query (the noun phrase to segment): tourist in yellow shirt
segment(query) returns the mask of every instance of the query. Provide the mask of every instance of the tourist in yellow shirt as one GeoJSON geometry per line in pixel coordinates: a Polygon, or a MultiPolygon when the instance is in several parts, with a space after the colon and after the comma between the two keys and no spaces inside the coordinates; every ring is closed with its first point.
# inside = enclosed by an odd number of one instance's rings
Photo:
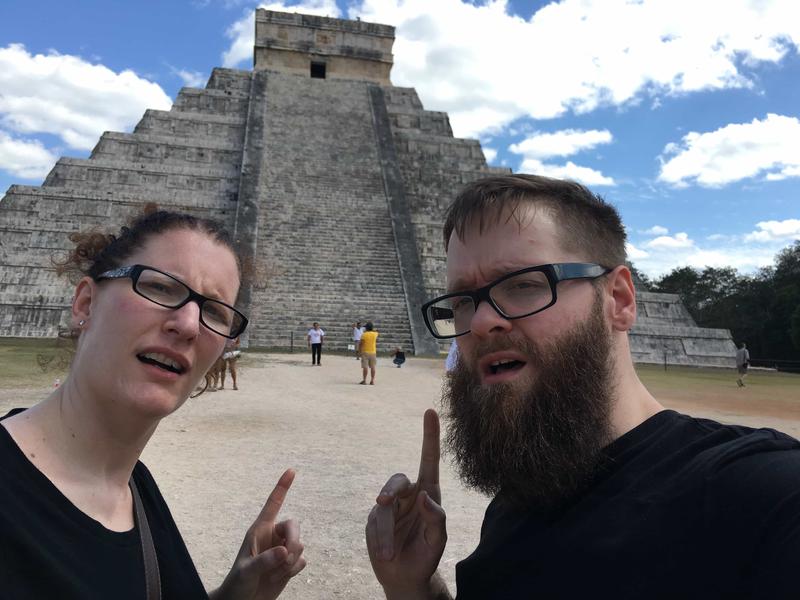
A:
{"type": "Polygon", "coordinates": [[[377,338],[379,333],[374,330],[374,326],[372,322],[367,322],[365,326],[365,331],[362,335],[359,345],[359,350],[361,358],[362,374],[362,379],[359,384],[365,385],[368,368],[371,375],[370,385],[374,385],[377,361],[377,338]]]}

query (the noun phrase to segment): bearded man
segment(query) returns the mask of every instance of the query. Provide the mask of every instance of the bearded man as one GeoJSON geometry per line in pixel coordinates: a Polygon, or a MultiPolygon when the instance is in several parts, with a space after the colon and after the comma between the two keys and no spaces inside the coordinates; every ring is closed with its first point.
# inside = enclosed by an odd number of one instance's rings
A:
{"type": "MultiPolygon", "coordinates": [[[[448,293],[422,307],[428,329],[439,339],[458,338],[459,360],[447,380],[441,403],[449,424],[446,441],[465,483],[494,497],[486,512],[478,548],[455,568],[459,598],[797,598],[800,567],[800,442],[782,433],[721,424],[665,410],[638,379],[631,359],[628,334],[636,319],[635,293],[625,255],[625,233],[617,210],[579,184],[523,174],[483,179],[467,186],[448,210],[444,227],[448,293]]],[[[447,538],[438,477],[439,427],[436,412],[426,411],[420,472],[414,484],[403,473],[392,476],[380,492],[368,519],[365,536],[373,569],[388,599],[452,598],[436,571],[447,538]]]]}

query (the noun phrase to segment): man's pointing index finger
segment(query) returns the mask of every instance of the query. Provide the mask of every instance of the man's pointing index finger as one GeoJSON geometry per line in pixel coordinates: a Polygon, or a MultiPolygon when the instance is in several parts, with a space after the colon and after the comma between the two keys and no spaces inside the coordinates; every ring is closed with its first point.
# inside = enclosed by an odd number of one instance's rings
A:
{"type": "Polygon", "coordinates": [[[438,415],[434,409],[427,409],[424,415],[423,430],[423,438],[419,473],[418,478],[418,485],[429,493],[436,502],[440,502],[439,479],[440,444],[440,427],[438,415]]]}

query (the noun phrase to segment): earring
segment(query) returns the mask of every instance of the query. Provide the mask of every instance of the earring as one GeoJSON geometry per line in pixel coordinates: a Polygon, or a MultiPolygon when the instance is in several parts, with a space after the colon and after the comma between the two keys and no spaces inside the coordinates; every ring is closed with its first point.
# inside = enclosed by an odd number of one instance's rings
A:
{"type": "Polygon", "coordinates": [[[84,320],[80,320],[78,324],[78,325],[82,327],[82,325],[83,327],[86,321],[84,320]]]}

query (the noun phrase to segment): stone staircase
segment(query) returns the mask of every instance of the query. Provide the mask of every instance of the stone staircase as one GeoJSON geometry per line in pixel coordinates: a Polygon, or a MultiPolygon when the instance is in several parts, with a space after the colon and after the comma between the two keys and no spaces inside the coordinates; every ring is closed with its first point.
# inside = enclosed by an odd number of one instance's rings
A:
{"type": "Polygon", "coordinates": [[[326,346],[344,350],[351,341],[351,322],[372,320],[380,334],[378,351],[386,351],[397,345],[412,350],[413,344],[391,219],[377,147],[367,83],[342,80],[322,80],[269,72],[266,76],[266,96],[261,173],[264,195],[259,205],[257,263],[267,266],[270,276],[263,289],[254,289],[251,313],[258,325],[250,335],[250,345],[287,348],[293,335],[296,344],[305,347],[307,329],[317,320],[326,332],[326,346]]]}
{"type": "Polygon", "coordinates": [[[427,298],[443,294],[445,289],[445,255],[442,237],[443,213],[454,198],[454,193],[466,183],[494,174],[510,174],[511,169],[488,167],[478,140],[454,138],[447,113],[425,110],[414,88],[386,88],[386,103],[391,118],[394,140],[412,215],[427,298]]]}

